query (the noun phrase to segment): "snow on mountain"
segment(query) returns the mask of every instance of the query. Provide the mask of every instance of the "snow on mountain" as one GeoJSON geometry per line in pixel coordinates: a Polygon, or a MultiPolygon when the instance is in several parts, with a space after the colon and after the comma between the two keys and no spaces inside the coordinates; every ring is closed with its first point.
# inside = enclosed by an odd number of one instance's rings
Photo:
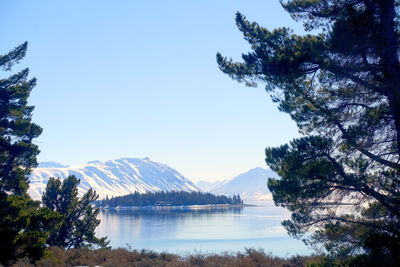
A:
{"type": "Polygon", "coordinates": [[[198,189],[193,183],[178,172],[164,164],[152,161],[148,158],[121,158],[123,159],[111,160],[104,162],[96,161],[92,161],[85,164],[75,166],[51,167],[57,165],[44,165],[50,167],[41,167],[41,165],[33,171],[29,178],[30,182],[28,193],[35,199],[40,199],[49,178],[54,177],[63,179],[70,175],[74,175],[81,180],[78,189],[79,194],[86,192],[89,188],[93,188],[100,195],[99,199],[108,197],[125,195],[136,191],[142,193],[160,191],[198,191],[198,189]]]}
{"type": "Polygon", "coordinates": [[[238,194],[245,200],[259,200],[264,199],[266,200],[271,199],[271,194],[267,186],[267,179],[271,177],[272,178],[278,178],[278,175],[271,170],[269,170],[259,167],[257,167],[239,175],[212,189],[210,192],[214,194],[222,194],[230,196],[234,194],[238,194]]]}
{"type": "Polygon", "coordinates": [[[214,182],[206,181],[200,181],[195,184],[201,191],[205,192],[209,192],[215,188],[216,188],[221,185],[225,183],[226,181],[227,180],[223,180],[221,181],[212,181],[214,182]]]}

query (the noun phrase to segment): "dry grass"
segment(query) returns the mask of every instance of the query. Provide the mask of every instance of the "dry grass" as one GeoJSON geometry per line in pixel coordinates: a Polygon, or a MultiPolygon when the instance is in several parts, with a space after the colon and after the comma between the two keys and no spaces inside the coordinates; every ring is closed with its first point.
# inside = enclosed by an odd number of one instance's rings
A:
{"type": "Polygon", "coordinates": [[[299,267],[306,266],[312,263],[318,263],[322,259],[318,256],[296,256],[289,258],[284,258],[276,257],[266,253],[262,250],[246,249],[244,253],[240,253],[232,254],[228,253],[216,254],[203,254],[199,253],[191,254],[182,257],[173,254],[156,252],[147,250],[138,251],[134,250],[132,251],[123,248],[115,249],[100,249],[96,250],[82,249],[72,249],[68,251],[57,247],[50,247],[45,257],[34,265],[26,261],[22,260],[12,266],[17,267],[29,267],[34,266],[47,267],[92,266],[110,267],[129,266],[145,267],[149,266],[182,267],[194,266],[203,267],[215,266],[234,267],[261,267],[265,266],[272,267],[299,267]]]}

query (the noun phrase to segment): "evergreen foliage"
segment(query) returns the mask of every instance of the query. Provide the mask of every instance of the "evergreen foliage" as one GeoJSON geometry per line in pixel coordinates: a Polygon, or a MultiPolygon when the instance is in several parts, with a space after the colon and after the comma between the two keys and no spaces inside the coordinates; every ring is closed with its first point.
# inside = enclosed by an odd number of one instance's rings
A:
{"type": "Polygon", "coordinates": [[[91,205],[97,200],[98,196],[94,190],[90,189],[80,198],[78,196],[78,186],[80,181],[73,175],[68,177],[61,182],[60,179],[50,178],[47,184],[46,190],[42,197],[42,201],[45,206],[53,211],[57,212],[62,215],[62,222],[58,228],[53,229],[47,241],[47,245],[62,247],[68,249],[73,248],[98,246],[99,247],[106,247],[108,243],[106,237],[98,238],[95,235],[95,228],[99,225],[100,221],[97,217],[99,210],[91,205]]]}
{"type": "MultiPolygon", "coordinates": [[[[39,152],[38,146],[31,142],[41,134],[42,129],[31,121],[33,107],[28,105],[27,100],[36,83],[36,79],[28,79],[29,70],[27,68],[7,78],[0,79],[0,264],[8,265],[19,258],[26,257],[33,261],[37,260],[43,255],[45,248],[45,243],[49,233],[49,229],[58,223],[59,215],[45,208],[40,207],[40,202],[32,200],[27,193],[28,185],[28,176],[33,168],[37,166],[36,157],[39,152]]],[[[26,42],[15,48],[7,54],[0,56],[0,70],[9,71],[13,65],[19,62],[25,55],[27,48],[26,42]]]]}
{"type": "Polygon", "coordinates": [[[306,31],[314,31],[303,36],[297,35],[287,28],[279,28],[271,31],[247,20],[241,13],[236,14],[237,26],[251,46],[252,51],[242,55],[243,62],[234,62],[217,53],[217,61],[221,70],[236,80],[253,87],[259,82],[266,84],[266,90],[279,105],[279,110],[288,113],[297,124],[303,136],[279,147],[266,149],[266,162],[282,179],[269,179],[268,184],[276,204],[288,208],[292,214],[283,224],[290,234],[300,238],[311,229],[317,229],[309,242],[324,245],[335,256],[362,252],[377,258],[386,259],[380,263],[389,265],[400,260],[400,149],[400,112],[399,17],[400,0],[291,0],[281,2],[283,7],[295,20],[303,21],[306,31]]]}
{"type": "Polygon", "coordinates": [[[228,197],[223,195],[214,195],[210,193],[197,192],[173,191],[169,192],[161,191],[159,192],[149,192],[142,194],[137,192],[125,196],[108,198],[104,200],[99,201],[99,205],[102,206],[116,207],[119,206],[167,206],[188,205],[233,204],[243,204],[243,201],[238,194],[232,197],[228,197]]]}
{"type": "MultiPolygon", "coordinates": [[[[36,82],[35,78],[28,80],[29,71],[27,68],[13,75],[8,78],[0,80],[0,178],[0,191],[18,195],[23,195],[26,191],[28,187],[28,175],[33,167],[37,167],[36,157],[39,152],[38,146],[32,143],[33,139],[38,137],[41,133],[42,129],[31,121],[33,107],[27,105],[27,100],[36,82]]],[[[27,49],[27,44],[26,42],[18,46],[6,55],[0,56],[0,68],[4,70],[10,70],[12,66],[24,57],[27,49]]]]}

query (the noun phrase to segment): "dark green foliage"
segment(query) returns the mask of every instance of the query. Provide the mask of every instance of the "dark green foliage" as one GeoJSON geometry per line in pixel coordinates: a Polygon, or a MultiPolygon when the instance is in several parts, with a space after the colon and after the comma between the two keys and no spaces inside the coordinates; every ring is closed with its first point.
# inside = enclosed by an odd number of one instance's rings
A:
{"type": "Polygon", "coordinates": [[[166,192],[162,191],[160,192],[149,192],[142,194],[136,192],[133,194],[125,195],[127,196],[115,197],[99,201],[99,205],[104,206],[116,207],[117,206],[161,206],[184,205],[198,205],[221,204],[243,204],[243,200],[241,199],[239,195],[231,197],[227,197],[222,195],[214,195],[210,193],[177,191],[166,192]]]}
{"type": "Polygon", "coordinates": [[[293,0],[280,2],[295,20],[303,20],[306,30],[316,30],[317,34],[297,35],[287,28],[281,28],[270,31],[255,23],[251,23],[239,12],[236,16],[236,22],[245,39],[251,44],[252,51],[242,56],[243,62],[235,63],[217,53],[217,61],[221,70],[238,81],[254,87],[258,81],[264,83],[273,100],[278,103],[281,111],[288,113],[298,126],[304,136],[280,147],[266,149],[266,162],[282,179],[269,179],[268,185],[276,204],[288,208],[292,213],[291,219],[282,223],[290,233],[298,238],[311,229],[317,229],[308,241],[317,244],[323,244],[333,255],[342,256],[361,252],[376,258],[395,259],[400,262],[400,235],[400,115],[399,14],[400,2],[391,0],[293,0]]]}
{"type": "Polygon", "coordinates": [[[98,238],[95,235],[95,228],[99,225],[100,221],[97,217],[99,209],[92,206],[93,202],[97,200],[98,196],[94,190],[90,189],[80,198],[78,196],[78,191],[77,187],[80,181],[74,176],[69,176],[61,182],[60,179],[50,178],[47,184],[46,190],[42,197],[43,205],[51,210],[59,213],[62,217],[62,222],[59,227],[54,229],[47,240],[47,244],[51,246],[58,246],[70,249],[70,248],[89,247],[95,246],[102,247],[106,247],[108,243],[106,237],[98,238]]]}
{"type": "MultiPolygon", "coordinates": [[[[0,191],[21,195],[25,193],[28,187],[27,176],[33,167],[37,166],[36,157],[39,152],[37,145],[33,144],[32,140],[40,135],[42,130],[39,126],[31,122],[33,107],[26,104],[31,91],[36,83],[36,79],[27,80],[29,69],[25,69],[20,72],[9,77],[10,78],[0,80],[0,191]]],[[[0,57],[0,68],[9,70],[13,64],[17,62],[24,57],[27,47],[27,42],[16,48],[8,54],[0,57]]]]}
{"type": "Polygon", "coordinates": [[[55,227],[60,222],[60,216],[56,213],[52,212],[46,208],[40,208],[40,202],[31,200],[28,195],[20,196],[16,195],[12,195],[0,199],[0,235],[1,239],[0,246],[0,263],[7,265],[7,263],[12,262],[19,258],[27,257],[32,261],[40,259],[44,253],[46,241],[49,235],[49,230],[55,227]]]}
{"type": "MultiPolygon", "coordinates": [[[[36,157],[39,152],[37,145],[33,144],[32,140],[40,135],[42,129],[31,121],[33,107],[28,105],[27,100],[36,82],[35,79],[28,80],[29,69],[24,69],[18,73],[0,80],[0,252],[0,263],[7,265],[18,258],[26,257],[33,261],[37,260],[43,255],[49,231],[57,223],[59,218],[57,214],[45,208],[40,208],[40,202],[34,201],[27,195],[28,179],[31,169],[37,165],[36,157]]],[[[27,43],[23,43],[7,54],[0,56],[0,69],[7,71],[24,57],[27,49],[27,43]]]]}

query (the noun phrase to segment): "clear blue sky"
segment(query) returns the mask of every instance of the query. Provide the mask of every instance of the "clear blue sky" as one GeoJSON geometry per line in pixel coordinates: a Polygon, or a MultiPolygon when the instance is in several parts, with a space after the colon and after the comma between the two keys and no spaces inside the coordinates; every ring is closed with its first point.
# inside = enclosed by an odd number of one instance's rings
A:
{"type": "Polygon", "coordinates": [[[235,0],[213,0],[191,1],[152,0],[144,1],[100,0],[36,1],[4,0],[0,2],[0,54],[4,54],[17,45],[27,40],[29,44],[27,56],[13,71],[26,67],[30,68],[32,77],[37,77],[38,83],[31,94],[30,103],[35,106],[34,121],[44,128],[43,134],[36,141],[41,150],[39,161],[54,161],[71,165],[83,163],[90,160],[105,160],[126,157],[149,157],[153,160],[168,164],[192,180],[204,180],[227,179],[256,166],[264,167],[264,147],[282,145],[298,135],[296,127],[287,114],[280,113],[261,85],[257,88],[249,88],[232,80],[218,69],[215,58],[216,51],[238,60],[249,48],[234,22],[235,11],[241,11],[249,20],[256,21],[270,29],[282,26],[292,27],[297,33],[302,33],[302,25],[293,21],[281,7],[278,0],[251,1],[235,0]]]}

